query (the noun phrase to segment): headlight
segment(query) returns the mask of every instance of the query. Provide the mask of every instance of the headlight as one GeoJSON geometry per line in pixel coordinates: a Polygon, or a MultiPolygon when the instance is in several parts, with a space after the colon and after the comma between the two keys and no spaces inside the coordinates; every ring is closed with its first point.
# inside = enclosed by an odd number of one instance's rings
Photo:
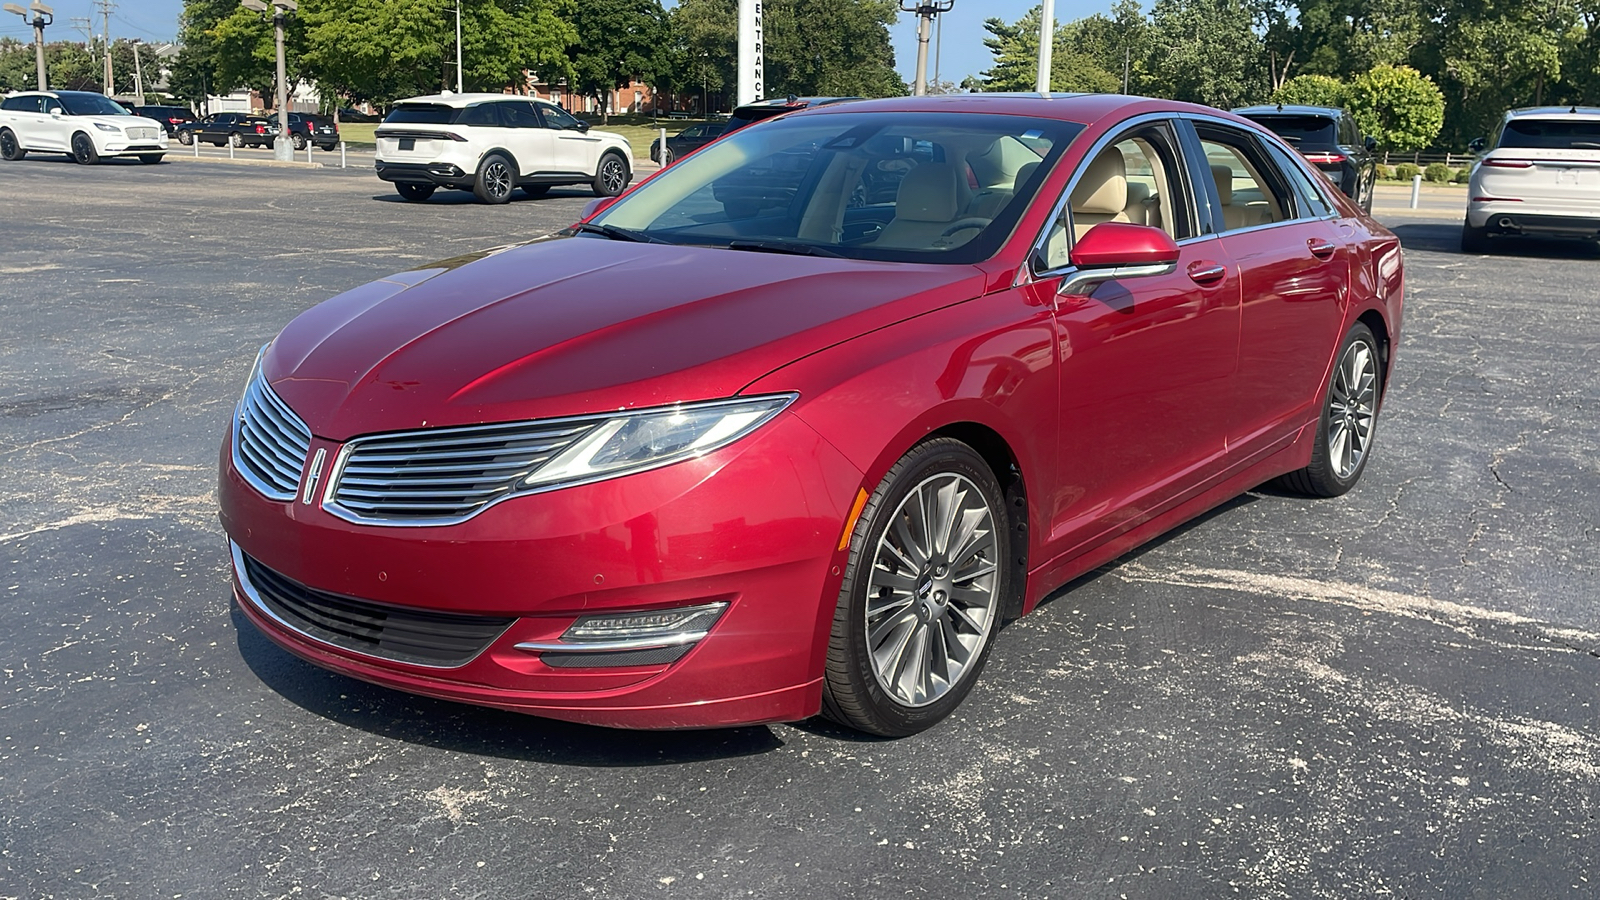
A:
{"type": "Polygon", "coordinates": [[[98,130],[112,133],[121,134],[121,130],[119,127],[102,123],[95,122],[94,125],[98,130]]]}
{"type": "Polygon", "coordinates": [[[654,468],[708,453],[747,436],[795,400],[797,395],[788,394],[690,404],[669,409],[621,415],[603,421],[585,436],[523,480],[524,489],[597,480],[654,468]]]}

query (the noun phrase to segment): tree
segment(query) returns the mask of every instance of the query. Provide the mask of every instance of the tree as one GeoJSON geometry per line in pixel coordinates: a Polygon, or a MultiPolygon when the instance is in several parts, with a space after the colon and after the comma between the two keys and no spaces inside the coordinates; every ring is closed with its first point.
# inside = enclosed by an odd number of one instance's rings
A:
{"type": "Polygon", "coordinates": [[[699,88],[703,95],[703,104],[709,108],[713,97],[721,94],[737,80],[736,34],[737,0],[683,0],[668,14],[675,52],[672,61],[675,84],[690,89],[699,88]]]}
{"type": "Polygon", "coordinates": [[[1419,151],[1429,146],[1440,131],[1444,118],[1444,98],[1438,87],[1428,78],[1410,67],[1378,66],[1353,80],[1348,87],[1347,103],[1362,131],[1375,139],[1385,148],[1405,152],[1419,151]]]}
{"type": "Polygon", "coordinates": [[[1331,107],[1341,107],[1345,105],[1347,86],[1338,79],[1324,75],[1309,74],[1292,77],[1272,94],[1270,102],[1280,104],[1331,107]]]}
{"type": "MultiPolygon", "coordinates": [[[[1099,15],[1056,26],[1053,37],[1050,87],[1052,91],[1073,92],[1115,92],[1121,89],[1121,78],[1106,69],[1104,61],[1114,56],[1117,73],[1123,70],[1124,45],[1131,54],[1132,49],[1114,20],[1099,15]]],[[[1037,70],[1042,11],[1037,6],[1012,25],[993,17],[983,25],[991,36],[983,42],[995,58],[994,66],[982,73],[982,89],[988,91],[1031,91],[1037,87],[1037,70]]],[[[1131,7],[1142,29],[1143,18],[1134,2],[1131,7]]],[[[1125,3],[1118,6],[1119,12],[1131,6],[1125,3]]]]}
{"type": "Polygon", "coordinates": [[[577,32],[578,40],[570,49],[571,66],[575,74],[575,85],[580,92],[597,98],[602,110],[602,121],[608,121],[608,94],[636,78],[651,84],[662,72],[668,60],[666,53],[669,33],[665,11],[658,0],[584,0],[572,10],[571,21],[577,32]]]}
{"type": "Polygon", "coordinates": [[[1241,105],[1266,96],[1268,80],[1261,63],[1265,56],[1262,40],[1252,28],[1252,14],[1242,0],[1158,0],[1152,11],[1150,72],[1152,92],[1174,99],[1196,102],[1223,108],[1241,105]]]}
{"type": "Polygon", "coordinates": [[[773,0],[764,6],[766,96],[807,95],[876,97],[906,95],[907,86],[897,73],[888,27],[898,19],[896,0],[773,0]]]}

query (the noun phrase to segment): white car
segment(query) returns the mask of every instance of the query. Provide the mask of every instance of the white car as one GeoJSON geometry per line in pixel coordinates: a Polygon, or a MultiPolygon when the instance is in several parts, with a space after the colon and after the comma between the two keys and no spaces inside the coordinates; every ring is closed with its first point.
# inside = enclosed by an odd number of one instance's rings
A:
{"type": "Polygon", "coordinates": [[[135,157],[144,163],[160,163],[168,147],[168,138],[163,127],[151,119],[133,115],[121,105],[98,93],[75,91],[30,91],[13,94],[0,102],[0,158],[19,161],[29,152],[64,153],[80,164],[91,164],[108,157],[135,157]]]}
{"type": "Polygon", "coordinates": [[[531,197],[539,197],[555,185],[588,184],[598,196],[617,196],[632,179],[632,147],[621,135],[593,129],[552,103],[512,95],[462,93],[417,97],[398,102],[377,130],[376,172],[379,178],[393,183],[402,197],[414,201],[426,200],[440,187],[473,191],[485,203],[505,203],[518,186],[531,197]]]}
{"type": "Polygon", "coordinates": [[[1469,148],[1480,154],[1472,168],[1469,185],[1469,202],[1461,240],[1462,251],[1473,253],[1488,252],[1493,236],[1516,235],[1563,236],[1590,239],[1600,238],[1600,108],[1589,107],[1523,108],[1506,113],[1490,140],[1475,139],[1469,148]]]}

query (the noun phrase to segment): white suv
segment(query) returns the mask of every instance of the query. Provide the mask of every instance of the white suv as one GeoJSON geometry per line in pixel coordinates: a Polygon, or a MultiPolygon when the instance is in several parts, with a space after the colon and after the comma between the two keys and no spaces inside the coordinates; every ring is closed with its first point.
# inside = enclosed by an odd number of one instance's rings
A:
{"type": "Polygon", "coordinates": [[[1461,240],[1463,252],[1487,253],[1492,235],[1520,235],[1565,236],[1592,239],[1600,237],[1600,108],[1586,107],[1524,108],[1507,112],[1490,140],[1475,139],[1469,147],[1480,155],[1473,165],[1469,185],[1469,202],[1461,240]]]}
{"type": "Polygon", "coordinates": [[[145,163],[160,163],[168,147],[168,138],[163,126],[151,119],[133,115],[120,105],[98,93],[74,91],[30,91],[13,94],[0,102],[0,158],[19,161],[29,152],[64,153],[80,164],[92,164],[105,157],[132,156],[145,163]]]}
{"type": "Polygon", "coordinates": [[[617,196],[632,179],[632,148],[619,134],[595,130],[552,103],[504,94],[443,94],[400,100],[377,130],[376,172],[379,178],[393,183],[402,197],[416,202],[428,199],[438,187],[472,190],[485,203],[507,203],[515,187],[536,198],[555,185],[588,184],[598,196],[617,196]]]}

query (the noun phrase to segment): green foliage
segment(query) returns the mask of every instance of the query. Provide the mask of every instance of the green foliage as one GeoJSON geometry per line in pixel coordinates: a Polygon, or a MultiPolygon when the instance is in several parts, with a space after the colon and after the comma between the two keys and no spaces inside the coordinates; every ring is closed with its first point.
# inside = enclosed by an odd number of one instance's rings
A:
{"type": "Polygon", "coordinates": [[[1434,162],[1428,164],[1422,173],[1425,180],[1431,183],[1445,184],[1450,182],[1455,175],[1455,171],[1444,163],[1440,162],[1434,162]]]}
{"type": "Polygon", "coordinates": [[[1338,108],[1345,105],[1346,87],[1339,79],[1330,76],[1314,74],[1305,74],[1290,79],[1275,91],[1270,98],[1270,102],[1287,105],[1300,105],[1338,108]]]}
{"type": "Polygon", "coordinates": [[[1442,129],[1444,112],[1444,100],[1438,86],[1411,67],[1377,66],[1354,79],[1348,87],[1347,104],[1364,134],[1375,137],[1381,147],[1404,152],[1417,151],[1428,147],[1442,129]]]}
{"type": "Polygon", "coordinates": [[[1459,184],[1466,184],[1470,181],[1471,167],[1465,167],[1454,172],[1453,182],[1459,184]]]}
{"type": "Polygon", "coordinates": [[[1395,177],[1394,172],[1388,165],[1380,163],[1376,166],[1375,175],[1377,179],[1384,180],[1388,180],[1395,177]]]}
{"type": "Polygon", "coordinates": [[[1265,56],[1261,39],[1253,30],[1251,12],[1242,0],[1157,0],[1151,15],[1150,90],[1160,96],[1226,108],[1258,101],[1268,94],[1267,74],[1261,62],[1265,56]]]}
{"type": "Polygon", "coordinates": [[[1412,163],[1400,163],[1395,168],[1395,179],[1405,182],[1409,182],[1422,172],[1418,166],[1412,163]]]}
{"type": "Polygon", "coordinates": [[[570,20],[577,33],[577,41],[568,49],[577,89],[604,104],[609,93],[636,78],[651,84],[667,69],[668,32],[667,15],[658,0],[582,0],[569,11],[570,20]]]}
{"type": "MultiPolygon", "coordinates": [[[[1061,92],[1120,92],[1126,62],[1130,77],[1130,91],[1144,76],[1144,61],[1148,46],[1149,29],[1137,1],[1124,0],[1113,9],[1113,18],[1100,14],[1056,26],[1052,46],[1051,90],[1061,92]]],[[[1036,89],[1041,10],[1036,7],[1014,24],[993,17],[983,25],[990,34],[984,43],[995,57],[995,63],[973,86],[986,91],[1030,91],[1036,89]]]]}

